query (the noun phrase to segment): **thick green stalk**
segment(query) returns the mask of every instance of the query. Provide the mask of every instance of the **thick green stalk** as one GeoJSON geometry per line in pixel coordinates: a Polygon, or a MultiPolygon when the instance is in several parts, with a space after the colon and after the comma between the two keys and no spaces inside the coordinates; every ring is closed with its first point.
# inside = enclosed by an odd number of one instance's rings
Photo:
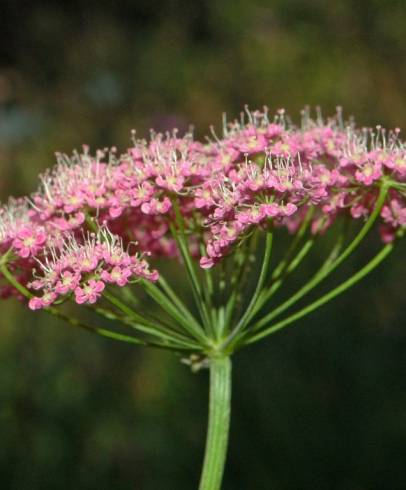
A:
{"type": "Polygon", "coordinates": [[[220,490],[221,486],[226,458],[230,422],[231,402],[231,361],[229,357],[221,357],[210,359],[210,384],[209,407],[209,417],[205,454],[199,490],[220,490]]]}

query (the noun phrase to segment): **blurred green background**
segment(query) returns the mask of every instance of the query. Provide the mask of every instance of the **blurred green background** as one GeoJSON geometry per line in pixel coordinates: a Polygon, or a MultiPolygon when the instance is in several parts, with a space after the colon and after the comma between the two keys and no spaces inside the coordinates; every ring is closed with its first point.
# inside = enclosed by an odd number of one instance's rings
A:
{"type": "MultiPolygon", "coordinates": [[[[190,1],[128,0],[119,2],[72,0],[68,2],[2,0],[0,4],[0,198],[28,193],[36,187],[37,173],[52,165],[54,150],[69,152],[83,144],[128,146],[131,127],[144,135],[151,126],[162,130],[174,125],[182,129],[194,122],[198,136],[203,136],[212,122],[218,126],[223,111],[236,116],[246,102],[252,107],[285,108],[294,117],[305,104],[321,104],[327,114],[339,103],[362,124],[406,127],[406,3],[402,0],[345,0],[330,2],[323,0],[222,0],[190,1]]],[[[404,242],[383,267],[344,296],[304,321],[236,355],[231,445],[223,489],[399,490],[406,488],[406,331],[404,242]]],[[[192,374],[171,355],[118,345],[74,330],[40,313],[31,313],[13,301],[1,302],[0,344],[0,487],[5,490],[98,489],[176,490],[196,488],[204,446],[207,396],[207,373],[192,374]]],[[[362,264],[362,254],[358,254],[345,271],[362,264]]]]}

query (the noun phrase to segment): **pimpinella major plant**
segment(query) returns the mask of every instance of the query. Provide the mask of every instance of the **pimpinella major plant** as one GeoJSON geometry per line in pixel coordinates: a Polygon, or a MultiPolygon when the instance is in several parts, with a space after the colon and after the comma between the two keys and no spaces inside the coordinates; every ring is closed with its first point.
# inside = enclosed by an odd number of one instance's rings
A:
{"type": "Polygon", "coordinates": [[[294,126],[281,110],[271,118],[267,109],[256,111],[245,110],[237,121],[224,121],[221,137],[212,130],[206,142],[195,141],[191,132],[180,137],[176,130],[163,134],[151,132],[149,140],[132,138],[132,147],[119,156],[115,148],[100,150],[93,155],[86,146],[71,157],[58,153],[55,167],[41,175],[39,189],[29,197],[12,199],[0,209],[1,297],[15,297],[29,307],[58,317],[73,326],[113,340],[172,351],[195,370],[210,369],[209,417],[205,456],[199,490],[220,490],[226,456],[230,419],[231,383],[231,359],[234,352],[281,330],[338,296],[366,276],[389,255],[406,227],[406,145],[399,137],[399,130],[387,131],[382,127],[358,129],[351,121],[345,124],[340,111],[325,121],[319,112],[314,119],[306,108],[302,113],[301,126],[294,126]],[[383,243],[381,250],[348,279],[303,306],[296,306],[343,263],[377,227],[383,243]],[[152,267],[156,258],[173,262],[172,270],[181,270],[194,299],[193,304],[176,289],[174,282],[152,267]],[[279,263],[272,260],[273,243],[285,227],[292,238],[279,263]],[[99,316],[110,321],[111,328],[101,328],[81,320],[81,308],[73,305],[84,305],[94,313],[94,322],[99,316]],[[305,280],[299,265],[309,256],[317,257],[320,266],[305,280]],[[277,303],[273,297],[292,277],[297,290],[277,303]],[[321,259],[320,237],[330,232],[334,237],[332,249],[321,259]],[[157,304],[153,311],[144,304],[145,293],[157,304]],[[254,283],[253,291],[246,295],[249,282],[254,283]]]}

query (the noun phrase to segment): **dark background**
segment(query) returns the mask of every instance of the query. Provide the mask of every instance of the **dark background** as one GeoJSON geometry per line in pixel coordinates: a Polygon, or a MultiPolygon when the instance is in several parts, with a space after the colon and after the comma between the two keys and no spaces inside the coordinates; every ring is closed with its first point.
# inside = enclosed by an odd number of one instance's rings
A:
{"type": "MultiPolygon", "coordinates": [[[[236,116],[246,102],[252,107],[285,108],[294,117],[305,104],[320,104],[328,114],[339,103],[362,124],[406,127],[406,5],[404,1],[319,0],[95,1],[66,2],[0,0],[0,198],[29,193],[37,186],[37,173],[53,164],[53,151],[70,151],[84,143],[103,147],[114,143],[124,150],[128,144],[131,127],[144,135],[151,126],[162,130],[174,125],[184,129],[193,121],[198,136],[203,136],[212,122],[218,126],[223,111],[236,116]]],[[[234,366],[235,382],[231,444],[223,489],[322,490],[398,490],[406,488],[406,405],[405,246],[402,242],[386,264],[341,298],[287,330],[236,355],[234,366]]],[[[207,396],[207,373],[192,374],[171,355],[138,349],[92,337],[9,301],[0,304],[0,487],[5,490],[130,489],[151,490],[196,488],[204,446],[207,396]]],[[[363,256],[376,246],[373,241],[346,266],[342,276],[361,265],[363,256]]]]}

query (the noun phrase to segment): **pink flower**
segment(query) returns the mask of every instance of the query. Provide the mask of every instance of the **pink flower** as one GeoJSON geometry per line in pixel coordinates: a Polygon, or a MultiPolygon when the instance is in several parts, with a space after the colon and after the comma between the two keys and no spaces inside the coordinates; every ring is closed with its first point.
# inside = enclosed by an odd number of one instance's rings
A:
{"type": "Polygon", "coordinates": [[[16,237],[13,241],[13,246],[19,256],[23,258],[27,258],[31,255],[35,255],[41,248],[46,242],[47,236],[43,230],[38,228],[23,227],[18,233],[16,237]]]}
{"type": "Polygon", "coordinates": [[[91,255],[88,253],[80,253],[76,258],[76,266],[80,272],[90,272],[94,271],[97,267],[99,262],[99,257],[95,255],[91,255]]]}
{"type": "Polygon", "coordinates": [[[251,135],[245,135],[238,139],[236,143],[236,146],[241,153],[250,153],[250,154],[262,152],[266,149],[267,145],[267,140],[263,135],[259,134],[255,134],[251,135]]]}
{"type": "Polygon", "coordinates": [[[194,196],[194,201],[196,208],[201,209],[199,208],[210,207],[214,204],[212,197],[211,189],[207,186],[202,187],[204,188],[200,188],[195,191],[194,196]]]}
{"type": "Polygon", "coordinates": [[[202,257],[200,260],[200,264],[201,268],[205,269],[209,269],[209,268],[213,267],[214,263],[214,261],[212,258],[206,257],[202,257]]]}
{"type": "Polygon", "coordinates": [[[185,181],[185,178],[181,175],[171,175],[168,171],[168,175],[159,175],[155,180],[157,185],[170,191],[179,192],[180,192],[182,188],[185,181]]]}
{"type": "Polygon", "coordinates": [[[280,215],[281,214],[280,210],[280,206],[278,204],[274,204],[273,203],[269,204],[265,204],[261,205],[262,212],[268,217],[275,217],[280,215]]]}
{"type": "Polygon", "coordinates": [[[403,206],[398,198],[392,198],[389,204],[384,206],[381,212],[381,215],[385,222],[390,224],[394,227],[402,226],[406,225],[406,204],[403,206]]]}
{"type": "Polygon", "coordinates": [[[61,217],[62,218],[57,217],[52,220],[52,224],[57,228],[62,231],[68,231],[73,230],[81,226],[85,221],[85,216],[83,212],[78,212],[78,213],[70,215],[68,219],[61,217]]]}
{"type": "Polygon", "coordinates": [[[108,203],[109,207],[109,213],[112,218],[116,218],[120,216],[129,205],[131,201],[131,196],[129,191],[125,191],[120,189],[118,189],[115,194],[115,195],[110,198],[108,203]]]}
{"type": "Polygon", "coordinates": [[[367,216],[369,211],[368,212],[368,208],[362,203],[355,203],[355,204],[351,206],[350,212],[352,217],[356,219],[357,219],[363,216],[367,216]]]}
{"type": "Polygon", "coordinates": [[[158,271],[154,270],[149,270],[149,266],[147,262],[144,260],[139,260],[138,258],[134,257],[133,258],[132,272],[136,275],[140,277],[142,277],[153,282],[155,282],[159,279],[159,275],[158,271]]]}
{"type": "Polygon", "coordinates": [[[387,157],[383,160],[383,164],[388,168],[392,170],[402,177],[406,177],[406,152],[402,151],[403,152],[397,152],[393,154],[385,155],[387,157]]]}
{"type": "Polygon", "coordinates": [[[63,210],[68,213],[74,212],[82,208],[85,200],[85,198],[84,194],[76,189],[71,195],[65,197],[64,202],[63,210]]]}
{"type": "Polygon", "coordinates": [[[101,274],[101,278],[106,282],[110,283],[114,283],[121,287],[125,286],[128,282],[129,278],[132,274],[131,268],[122,268],[116,266],[109,272],[104,270],[101,274]]]}
{"type": "Polygon", "coordinates": [[[287,203],[286,205],[280,205],[280,211],[282,216],[290,216],[296,212],[298,208],[297,207],[295,204],[291,203],[287,203]]]}
{"type": "Polygon", "coordinates": [[[75,299],[78,304],[88,303],[92,304],[96,302],[99,297],[100,297],[102,292],[105,288],[104,282],[99,280],[92,279],[88,281],[88,282],[81,286],[76,287],[74,291],[75,295],[75,299]]]}
{"type": "Polygon", "coordinates": [[[125,267],[131,264],[131,260],[130,256],[121,249],[119,246],[107,249],[103,251],[102,257],[106,263],[112,266],[118,266],[125,267]]]}
{"type": "Polygon", "coordinates": [[[379,226],[379,231],[381,238],[384,243],[388,243],[392,242],[395,238],[396,233],[396,229],[390,225],[386,224],[381,224],[380,228],[379,226]]]}
{"type": "Polygon", "coordinates": [[[375,181],[381,178],[382,174],[382,168],[380,163],[376,163],[368,161],[364,164],[359,166],[359,169],[355,172],[355,176],[356,180],[365,184],[366,185],[371,185],[375,181]]]}
{"type": "Polygon", "coordinates": [[[34,297],[29,300],[29,307],[31,310],[35,310],[45,308],[49,306],[56,300],[57,296],[58,295],[54,292],[49,291],[44,293],[45,294],[41,297],[34,297]]]}
{"type": "Polygon", "coordinates": [[[237,221],[242,224],[245,225],[258,224],[263,220],[266,215],[263,206],[254,206],[246,210],[242,211],[237,214],[237,221]]]}
{"type": "Polygon", "coordinates": [[[55,287],[55,291],[59,294],[65,294],[71,291],[75,290],[79,283],[80,278],[79,274],[68,271],[64,271],[61,276],[60,280],[56,283],[55,287]]]}
{"type": "Polygon", "coordinates": [[[167,213],[172,206],[171,202],[168,197],[164,197],[162,201],[154,198],[149,201],[142,204],[141,209],[144,214],[151,215],[156,215],[163,214],[167,213]]]}
{"type": "Polygon", "coordinates": [[[143,203],[148,201],[153,196],[154,192],[154,188],[151,184],[147,182],[143,182],[141,185],[137,186],[132,190],[131,197],[131,206],[138,207],[143,203]]]}

